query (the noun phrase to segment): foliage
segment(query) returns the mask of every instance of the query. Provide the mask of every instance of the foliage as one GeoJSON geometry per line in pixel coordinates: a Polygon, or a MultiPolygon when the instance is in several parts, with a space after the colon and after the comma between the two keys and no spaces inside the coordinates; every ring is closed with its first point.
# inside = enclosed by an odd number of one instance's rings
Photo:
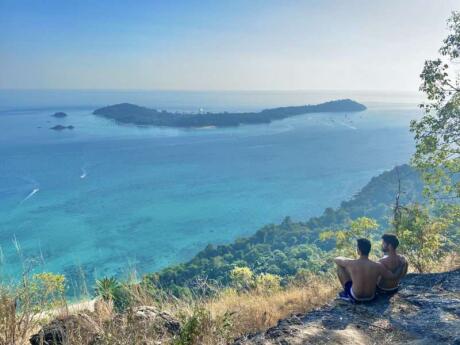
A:
{"type": "Polygon", "coordinates": [[[230,271],[230,279],[232,284],[236,289],[241,290],[246,290],[252,288],[254,285],[254,275],[250,268],[246,267],[236,267],[230,271]]]}
{"type": "Polygon", "coordinates": [[[28,283],[27,290],[22,290],[19,299],[19,303],[23,302],[25,294],[27,294],[27,303],[31,303],[37,311],[42,311],[48,309],[55,308],[63,305],[65,297],[65,277],[60,274],[55,274],[48,272],[43,272],[32,276],[32,279],[28,283]]]}
{"type": "Polygon", "coordinates": [[[248,291],[252,289],[256,289],[262,292],[268,293],[273,292],[281,288],[281,277],[277,275],[269,273],[262,273],[258,275],[254,275],[250,268],[246,267],[236,267],[230,271],[230,277],[231,285],[238,291],[248,291]]]}
{"type": "Polygon", "coordinates": [[[415,204],[403,209],[401,216],[395,226],[396,233],[400,241],[400,251],[407,257],[410,264],[419,272],[425,272],[434,265],[440,261],[447,252],[444,247],[447,243],[446,231],[452,222],[451,217],[431,217],[427,209],[419,205],[415,204]]]}
{"type": "Polygon", "coordinates": [[[446,234],[447,240],[446,247],[446,251],[455,253],[460,254],[460,204],[440,204],[438,208],[434,212],[435,216],[442,217],[448,220],[449,225],[446,234]]]}
{"type": "Polygon", "coordinates": [[[114,305],[117,310],[122,311],[128,306],[129,302],[129,286],[125,286],[121,284],[116,278],[112,277],[106,277],[96,281],[96,295],[100,297],[105,301],[111,301],[114,305]]]}
{"type": "Polygon", "coordinates": [[[355,220],[351,221],[346,229],[340,230],[328,230],[320,233],[320,239],[323,240],[335,239],[336,253],[339,255],[351,257],[355,256],[356,252],[356,240],[359,238],[366,238],[370,239],[375,231],[379,226],[375,220],[367,217],[360,217],[355,220]]]}
{"type": "Polygon", "coordinates": [[[281,278],[280,276],[268,273],[262,273],[256,277],[255,285],[258,290],[263,293],[272,293],[275,291],[279,290],[281,287],[281,278]]]}
{"type": "Polygon", "coordinates": [[[434,198],[439,198],[443,194],[460,197],[460,77],[453,68],[453,64],[457,63],[460,56],[460,12],[453,12],[448,22],[450,33],[439,50],[440,58],[426,61],[421,75],[422,83],[420,90],[426,93],[428,102],[421,105],[425,115],[418,121],[412,121],[410,130],[414,133],[416,145],[416,151],[413,157],[413,162],[422,172],[428,187],[427,191],[434,198]]]}
{"type": "Polygon", "coordinates": [[[55,308],[65,306],[65,276],[46,272],[30,276],[28,270],[23,276],[20,284],[8,286],[0,284],[0,345],[21,344],[25,342],[30,332],[38,326],[42,318],[49,312],[55,308]]]}
{"type": "Polygon", "coordinates": [[[232,314],[227,312],[217,318],[213,318],[209,310],[202,306],[195,306],[192,311],[192,315],[184,317],[185,321],[178,338],[174,343],[176,345],[200,345],[206,343],[228,343],[231,339],[231,332],[233,327],[232,314]]]}
{"type": "Polygon", "coordinates": [[[121,286],[117,279],[113,277],[107,278],[109,277],[104,278],[96,281],[96,294],[100,297],[106,301],[115,299],[118,291],[121,289],[121,286]]]}
{"type": "MultiPolygon", "coordinates": [[[[329,251],[335,248],[334,241],[320,241],[318,235],[322,230],[340,230],[347,226],[351,220],[361,217],[374,218],[383,228],[389,225],[395,196],[398,192],[398,176],[404,189],[401,198],[401,203],[409,203],[422,200],[423,187],[418,172],[406,165],[404,165],[373,178],[365,187],[350,200],[343,202],[338,209],[326,209],[322,216],[312,218],[306,222],[294,222],[287,216],[282,223],[277,225],[271,224],[265,226],[250,237],[238,239],[232,244],[214,246],[209,245],[188,262],[166,268],[158,273],[150,274],[143,278],[145,283],[172,292],[175,296],[193,295],[196,291],[197,281],[204,279],[214,284],[227,286],[231,284],[231,271],[236,267],[247,267],[256,276],[266,272],[281,277],[281,284],[285,285],[299,273],[307,271],[317,274],[328,271],[331,253],[329,251]]],[[[380,232],[375,230],[376,235],[380,232]]]]}

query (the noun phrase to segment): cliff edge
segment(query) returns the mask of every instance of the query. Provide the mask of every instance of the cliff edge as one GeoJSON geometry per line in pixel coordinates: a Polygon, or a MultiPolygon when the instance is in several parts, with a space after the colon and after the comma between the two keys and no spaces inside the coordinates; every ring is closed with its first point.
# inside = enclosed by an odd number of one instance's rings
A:
{"type": "Polygon", "coordinates": [[[252,334],[237,340],[234,345],[269,345],[346,344],[451,344],[460,345],[460,268],[451,272],[426,274],[408,274],[401,283],[401,287],[398,293],[392,296],[380,296],[372,303],[355,305],[337,300],[325,306],[305,314],[295,315],[279,321],[277,325],[269,329],[264,333],[252,334]]]}

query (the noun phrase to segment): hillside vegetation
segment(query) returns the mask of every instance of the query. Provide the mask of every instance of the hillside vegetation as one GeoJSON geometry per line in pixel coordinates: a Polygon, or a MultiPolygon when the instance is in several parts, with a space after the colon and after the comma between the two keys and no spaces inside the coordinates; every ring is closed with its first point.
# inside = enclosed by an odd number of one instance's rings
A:
{"type": "Polygon", "coordinates": [[[332,229],[337,230],[348,225],[351,221],[360,217],[374,218],[380,226],[372,234],[376,238],[389,227],[398,190],[402,190],[399,202],[403,205],[422,201],[423,184],[418,173],[406,164],[376,176],[350,200],[343,202],[337,209],[327,208],[321,217],[314,217],[305,222],[294,222],[287,216],[280,225],[270,224],[257,231],[253,236],[237,239],[233,244],[213,246],[209,245],[188,262],[167,268],[158,273],[147,275],[147,280],[162,288],[172,290],[175,294],[186,293],[204,279],[218,285],[228,285],[231,271],[234,267],[249,267],[255,274],[268,273],[281,276],[286,284],[290,277],[308,272],[319,273],[327,271],[331,254],[329,251],[335,247],[334,240],[322,241],[319,236],[323,230],[332,229]]]}

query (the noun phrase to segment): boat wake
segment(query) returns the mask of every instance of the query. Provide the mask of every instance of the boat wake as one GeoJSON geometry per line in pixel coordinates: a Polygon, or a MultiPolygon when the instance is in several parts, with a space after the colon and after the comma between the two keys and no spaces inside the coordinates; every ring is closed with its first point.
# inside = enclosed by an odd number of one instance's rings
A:
{"type": "Polygon", "coordinates": [[[85,168],[81,168],[82,175],[81,173],[80,177],[81,179],[85,179],[87,176],[87,172],[85,168]]]}
{"type": "Polygon", "coordinates": [[[357,128],[356,127],[349,124],[345,122],[337,121],[338,123],[344,126],[353,130],[357,130],[357,128]]]}
{"type": "Polygon", "coordinates": [[[35,188],[19,203],[21,204],[25,202],[35,195],[35,194],[39,192],[40,189],[39,188],[35,188]]]}

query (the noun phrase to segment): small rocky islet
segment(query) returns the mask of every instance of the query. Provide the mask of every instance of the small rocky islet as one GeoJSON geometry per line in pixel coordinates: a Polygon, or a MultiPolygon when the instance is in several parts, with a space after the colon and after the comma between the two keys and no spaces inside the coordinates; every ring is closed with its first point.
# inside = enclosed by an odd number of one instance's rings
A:
{"type": "Polygon", "coordinates": [[[72,125],[67,126],[61,125],[56,125],[54,126],[49,128],[56,131],[60,131],[68,129],[69,130],[73,130],[75,127],[72,125]]]}
{"type": "Polygon", "coordinates": [[[55,112],[52,116],[56,118],[64,118],[68,116],[67,113],[63,112],[55,112]]]}

